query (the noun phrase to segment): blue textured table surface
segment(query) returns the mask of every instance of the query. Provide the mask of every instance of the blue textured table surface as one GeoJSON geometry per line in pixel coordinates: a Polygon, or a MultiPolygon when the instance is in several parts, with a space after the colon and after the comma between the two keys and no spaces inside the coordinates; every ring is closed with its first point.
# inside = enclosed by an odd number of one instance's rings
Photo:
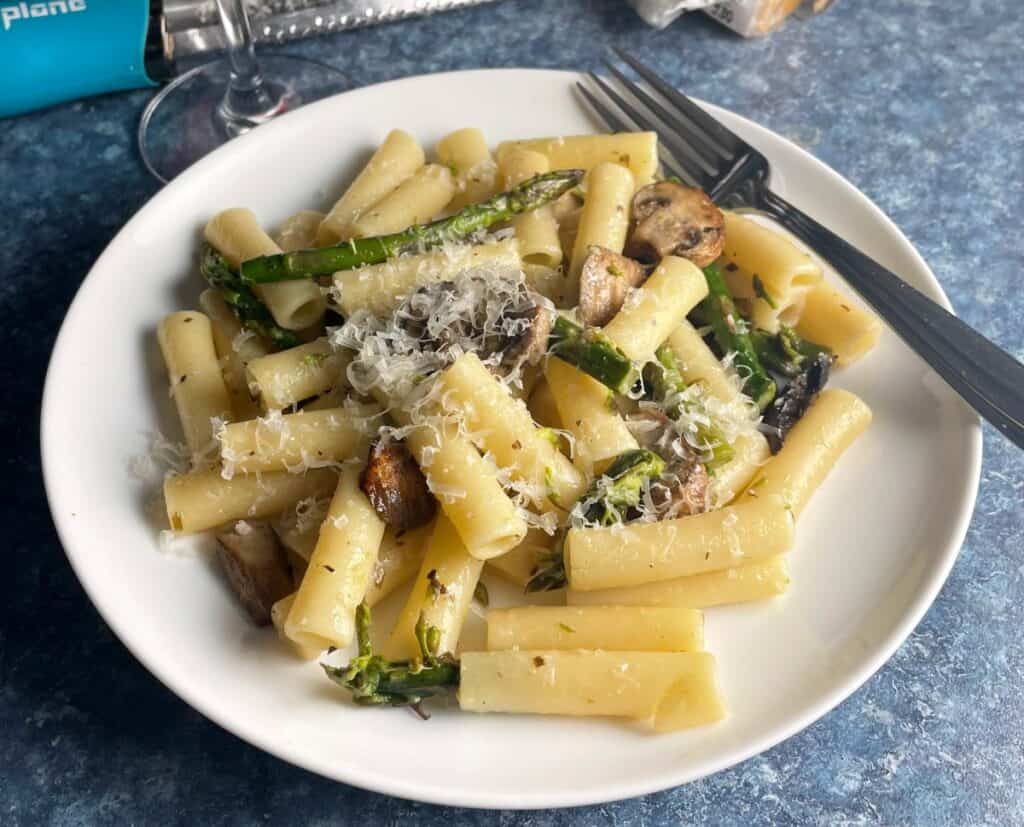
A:
{"type": "MultiPolygon", "coordinates": [[[[265,755],[211,724],[162,687],[115,639],[88,602],[65,560],[50,520],[40,479],[37,422],[44,371],[60,322],[83,276],[117,230],[158,188],[144,172],[133,145],[136,124],[149,92],[95,98],[0,123],[0,218],[7,250],[0,261],[0,386],[6,390],[0,413],[6,448],[2,485],[8,571],[0,584],[0,823],[9,824],[329,824],[681,824],[1024,824],[1024,457],[988,429],[979,502],[959,561],[932,610],[891,662],[835,711],[796,737],[739,767],[692,785],[608,806],[541,813],[489,813],[419,805],[331,783],[265,755]]],[[[653,62],[684,89],[778,130],[836,168],[880,204],[921,250],[964,318],[1020,358],[1024,357],[1021,218],[1024,213],[1024,100],[1020,60],[1024,26],[1019,0],[877,0],[869,4],[845,0],[813,22],[792,23],[766,40],[742,41],[700,16],[685,17],[663,32],[651,31],[619,0],[510,0],[483,7],[290,45],[287,51],[318,57],[345,70],[353,87],[420,73],[495,65],[597,69],[605,44],[620,44],[653,62]]]]}

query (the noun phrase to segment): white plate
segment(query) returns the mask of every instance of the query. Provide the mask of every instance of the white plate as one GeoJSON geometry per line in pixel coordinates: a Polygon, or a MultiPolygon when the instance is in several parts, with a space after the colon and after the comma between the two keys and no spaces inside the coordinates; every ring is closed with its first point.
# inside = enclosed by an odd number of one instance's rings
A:
{"type": "MultiPolygon", "coordinates": [[[[354,91],[299,110],[219,149],[166,187],[127,224],[92,269],[69,312],[52,356],[42,411],[43,460],[47,490],[55,521],[73,568],[104,618],[134,654],[171,689],[218,724],[285,760],[351,784],[412,799],[475,807],[538,808],[608,801],[672,787],[733,765],[796,733],[839,703],[884,663],[920,619],[946,578],[965,533],[979,479],[980,429],[975,418],[896,338],[887,333],[868,360],[836,376],[835,382],[861,395],[875,411],[874,424],[842,461],[802,517],[792,558],[792,594],[774,603],[708,611],[708,647],[717,654],[731,715],[726,723],[691,732],[656,737],[611,721],[468,714],[443,709],[425,724],[404,711],[355,709],[311,664],[300,664],[284,654],[271,633],[252,629],[205,558],[161,554],[143,508],[144,494],[126,467],[145,448],[144,435],[161,426],[176,434],[153,331],[165,313],[194,304],[201,287],[194,265],[199,227],[218,209],[246,204],[269,226],[301,208],[326,206],[390,127],[405,127],[429,146],[451,128],[478,124],[491,140],[596,131],[572,92],[575,74],[505,69],[419,77],[354,91]]],[[[776,167],[785,195],[934,298],[949,305],[925,263],[895,226],[854,187],[800,149],[759,126],[716,108],[714,112],[766,153],[776,167]]]]}

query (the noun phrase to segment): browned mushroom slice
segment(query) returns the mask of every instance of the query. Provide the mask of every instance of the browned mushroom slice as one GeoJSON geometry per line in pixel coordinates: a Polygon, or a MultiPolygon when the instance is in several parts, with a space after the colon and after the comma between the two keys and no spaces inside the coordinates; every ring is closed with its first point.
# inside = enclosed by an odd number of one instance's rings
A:
{"type": "Polygon", "coordinates": [[[721,212],[704,191],[668,181],[661,181],[642,188],[635,194],[632,204],[633,228],[626,245],[625,254],[643,261],[654,262],[669,254],[686,258],[699,267],[707,266],[720,256],[724,241],[724,219],[721,212]]]}
{"type": "Polygon", "coordinates": [[[708,490],[710,482],[710,477],[702,463],[682,461],[669,468],[657,483],[652,486],[652,496],[661,519],[689,516],[706,512],[709,508],[708,490]]]}
{"type": "Polygon", "coordinates": [[[361,487],[379,517],[396,532],[402,532],[424,525],[432,519],[436,511],[437,504],[427,485],[426,479],[403,442],[378,442],[372,447],[367,465],[361,477],[361,487]]]}
{"type": "Polygon", "coordinates": [[[216,536],[218,543],[217,557],[231,586],[254,622],[261,626],[271,623],[270,611],[274,603],[291,593],[293,586],[285,553],[271,527],[265,522],[249,521],[234,524],[231,528],[219,531],[216,536]]]}
{"type": "Polygon", "coordinates": [[[709,511],[709,494],[710,477],[704,464],[696,462],[691,464],[685,472],[676,474],[677,484],[672,487],[673,500],[679,507],[677,512],[681,515],[693,515],[709,511]]]}
{"type": "Polygon", "coordinates": [[[548,341],[555,319],[555,312],[545,298],[530,292],[537,302],[530,308],[512,314],[516,320],[523,320],[522,330],[517,329],[504,349],[504,363],[536,365],[547,351],[548,341]]]}
{"type": "Polygon", "coordinates": [[[644,408],[629,415],[627,425],[641,447],[655,452],[669,463],[665,472],[651,487],[651,494],[660,519],[703,513],[709,509],[708,489],[710,477],[704,465],[697,458],[697,452],[681,439],[669,417],[659,410],[652,408],[644,408]]]}
{"type": "Polygon", "coordinates": [[[621,308],[630,288],[639,286],[645,279],[645,270],[639,262],[598,245],[592,245],[582,266],[579,284],[580,298],[577,312],[580,322],[587,326],[605,326],[621,308]]]}
{"type": "Polygon", "coordinates": [[[640,447],[652,451],[661,455],[664,451],[665,443],[671,440],[675,434],[670,418],[659,409],[651,407],[644,407],[628,415],[626,422],[627,427],[637,441],[640,447]]]}

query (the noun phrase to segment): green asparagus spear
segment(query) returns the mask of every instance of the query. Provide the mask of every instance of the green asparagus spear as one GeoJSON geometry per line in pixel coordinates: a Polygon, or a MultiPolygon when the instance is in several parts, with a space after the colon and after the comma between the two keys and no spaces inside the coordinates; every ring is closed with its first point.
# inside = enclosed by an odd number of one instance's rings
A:
{"type": "MultiPolygon", "coordinates": [[[[624,521],[631,509],[639,505],[646,481],[660,477],[665,468],[665,461],[652,451],[636,449],[620,454],[579,501],[585,505],[583,520],[584,524],[609,526],[624,521]]],[[[525,587],[526,592],[546,591],[562,588],[567,584],[567,580],[562,545],[558,544],[551,552],[540,559],[525,587]]]]}
{"type": "Polygon", "coordinates": [[[266,307],[231,269],[229,265],[222,255],[209,244],[204,243],[199,264],[201,273],[210,286],[219,292],[242,326],[262,337],[279,350],[297,346],[302,343],[296,334],[277,325],[266,307]]]}
{"type": "Polygon", "coordinates": [[[591,376],[617,393],[624,394],[629,392],[638,378],[636,370],[630,359],[597,329],[581,327],[563,316],[558,316],[553,326],[549,341],[549,352],[591,376]]]}
{"type": "MultiPolygon", "coordinates": [[[[655,352],[656,361],[647,363],[644,367],[642,373],[645,389],[653,400],[659,402],[664,402],[674,395],[682,392],[686,389],[687,385],[680,372],[674,353],[668,345],[661,345],[655,352]]],[[[678,415],[678,411],[665,410],[671,419],[678,415]]]]}
{"type": "Polygon", "coordinates": [[[751,330],[750,337],[754,348],[762,364],[769,369],[793,379],[801,374],[822,354],[831,357],[832,353],[830,349],[804,339],[791,327],[781,324],[779,331],[776,335],[763,330],[751,330]]]}
{"type": "Polygon", "coordinates": [[[450,653],[438,654],[437,650],[440,634],[437,628],[426,623],[422,614],[416,625],[415,630],[421,653],[420,659],[392,661],[373,653],[370,638],[370,611],[364,602],[357,607],[355,620],[359,655],[342,668],[322,664],[325,672],[332,681],[350,691],[356,704],[370,706],[377,705],[418,707],[426,698],[445,693],[457,687],[459,682],[459,663],[450,653]]]}
{"type": "Polygon", "coordinates": [[[248,285],[309,278],[378,263],[405,252],[423,250],[446,243],[462,240],[497,223],[543,206],[579,184],[584,174],[583,170],[561,170],[542,174],[527,180],[510,190],[479,204],[470,205],[452,216],[423,225],[416,225],[397,233],[369,238],[348,240],[334,246],[265,256],[244,262],[241,267],[242,278],[248,285]]]}
{"type": "Polygon", "coordinates": [[[721,272],[713,263],[703,269],[710,293],[701,303],[701,308],[711,326],[715,338],[722,351],[735,353],[735,364],[745,381],[744,390],[763,411],[776,394],[776,385],[762,365],[758,357],[746,328],[746,323],[738,311],[721,272]]]}
{"type": "Polygon", "coordinates": [[[704,464],[708,471],[713,471],[733,458],[734,452],[720,428],[712,422],[699,421],[710,418],[700,400],[688,398],[684,393],[688,386],[681,374],[675,354],[668,345],[662,345],[655,353],[657,361],[648,363],[643,370],[644,385],[650,389],[653,400],[663,405],[666,416],[674,420],[685,414],[692,420],[698,420],[695,426],[697,439],[706,449],[704,464]]]}

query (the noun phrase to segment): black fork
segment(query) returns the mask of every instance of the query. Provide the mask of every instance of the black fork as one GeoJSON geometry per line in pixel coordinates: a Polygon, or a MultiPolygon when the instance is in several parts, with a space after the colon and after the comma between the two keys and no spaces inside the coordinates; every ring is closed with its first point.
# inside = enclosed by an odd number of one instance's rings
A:
{"type": "Polygon", "coordinates": [[[1019,447],[1024,448],[1024,366],[965,323],[770,189],[770,163],[766,157],[639,61],[617,48],[614,53],[645,81],[649,89],[629,79],[619,68],[609,62],[608,68],[619,87],[590,72],[589,77],[601,94],[596,94],[582,84],[577,84],[581,93],[610,129],[618,131],[650,130],[658,134],[663,166],[688,184],[702,188],[720,205],[751,209],[768,216],[795,235],[831,265],[926,363],[932,367],[970,406],[1019,447]]]}

